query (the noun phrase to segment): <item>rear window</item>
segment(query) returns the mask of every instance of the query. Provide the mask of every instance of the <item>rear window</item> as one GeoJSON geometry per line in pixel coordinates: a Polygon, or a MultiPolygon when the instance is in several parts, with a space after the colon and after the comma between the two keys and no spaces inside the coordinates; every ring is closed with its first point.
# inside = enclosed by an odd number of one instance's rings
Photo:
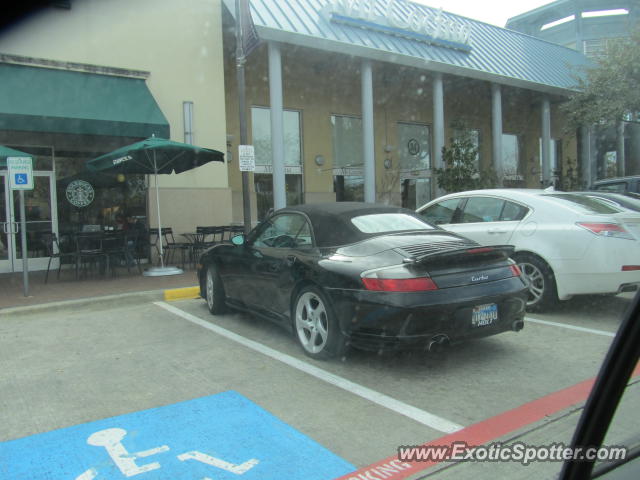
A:
{"type": "Polygon", "coordinates": [[[543,196],[556,198],[570,207],[577,209],[586,214],[614,214],[623,212],[623,209],[614,207],[613,205],[603,203],[593,198],[580,195],[565,193],[562,194],[558,193],[553,194],[547,194],[543,196]]]}
{"type": "Polygon", "coordinates": [[[363,233],[374,233],[391,232],[413,230],[429,230],[434,229],[434,227],[415,217],[406,214],[398,213],[382,213],[376,214],[364,215],[352,218],[351,221],[356,228],[363,233]]]}

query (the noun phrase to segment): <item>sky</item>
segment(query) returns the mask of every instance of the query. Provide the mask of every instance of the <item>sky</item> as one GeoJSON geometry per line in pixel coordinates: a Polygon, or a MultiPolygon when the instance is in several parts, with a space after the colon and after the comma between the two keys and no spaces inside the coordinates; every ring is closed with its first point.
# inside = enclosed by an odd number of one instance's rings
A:
{"type": "Polygon", "coordinates": [[[505,26],[507,19],[536,8],[553,2],[553,0],[443,0],[412,0],[415,2],[438,8],[442,7],[446,11],[502,27],[505,26]]]}

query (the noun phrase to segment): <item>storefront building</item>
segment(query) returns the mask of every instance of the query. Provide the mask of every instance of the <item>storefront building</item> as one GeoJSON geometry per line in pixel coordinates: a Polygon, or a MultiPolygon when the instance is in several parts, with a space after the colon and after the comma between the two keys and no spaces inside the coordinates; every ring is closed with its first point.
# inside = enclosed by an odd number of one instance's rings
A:
{"type": "MultiPolygon", "coordinates": [[[[0,144],[34,155],[35,189],[27,194],[28,231],[31,239],[29,250],[31,270],[46,267],[46,252],[37,239],[37,232],[53,232],[62,236],[67,232],[97,228],[118,228],[123,216],[130,215],[149,227],[156,227],[155,199],[148,201],[153,181],[142,175],[122,175],[88,174],[83,166],[87,160],[153,135],[225,151],[225,112],[222,53],[221,4],[219,0],[198,1],[187,6],[168,0],[109,0],[103,1],[75,0],[71,2],[57,2],[34,15],[0,32],[0,144]]],[[[160,202],[164,226],[171,226],[176,233],[194,231],[197,225],[228,225],[231,220],[231,195],[226,164],[214,162],[187,173],[159,176],[160,202]]],[[[7,186],[6,170],[0,171],[0,273],[21,270],[21,253],[15,239],[18,206],[7,186]]]]}
{"type": "MultiPolygon", "coordinates": [[[[577,137],[566,133],[559,106],[574,86],[573,69],[588,62],[581,53],[521,34],[417,4],[396,0],[295,2],[251,1],[251,15],[263,44],[248,57],[246,65],[247,115],[251,140],[256,149],[256,171],[252,180],[254,203],[260,219],[271,206],[282,207],[283,196],[272,195],[273,174],[284,176],[287,203],[352,200],[379,201],[414,208],[439,194],[433,171],[442,165],[441,149],[464,130],[477,142],[480,167],[495,170],[502,185],[536,187],[562,181],[567,174],[577,175],[581,151],[577,137]]],[[[235,151],[238,143],[238,111],[235,69],[234,2],[225,0],[223,18],[228,149],[235,151]]],[[[240,195],[241,177],[237,164],[230,163],[229,182],[234,192],[234,220],[239,220],[242,212],[240,195]]]]}
{"type": "MultiPolygon", "coordinates": [[[[504,29],[401,0],[290,2],[251,0],[251,14],[262,44],[246,59],[248,137],[256,152],[256,171],[250,175],[253,224],[272,207],[326,201],[366,200],[414,208],[439,195],[434,169],[442,166],[441,149],[458,135],[470,135],[478,149],[478,166],[496,172],[499,184],[507,187],[551,185],[584,174],[584,140],[566,132],[559,106],[574,86],[574,70],[588,60],[579,52],[504,29]]],[[[205,0],[184,5],[166,0],[74,0],[65,8],[51,7],[0,33],[0,143],[35,155],[36,189],[28,195],[31,229],[56,232],[117,225],[119,215],[129,213],[154,228],[155,202],[149,202],[150,179],[143,176],[90,176],[83,169],[86,160],[154,134],[226,152],[226,163],[209,164],[184,174],[159,177],[163,222],[178,232],[191,232],[199,225],[224,225],[243,222],[241,175],[238,167],[239,115],[237,99],[233,0],[205,0]]],[[[3,177],[0,183],[0,221],[4,225],[0,249],[0,272],[18,271],[21,265],[10,226],[17,208],[3,177]]],[[[47,262],[43,250],[33,250],[31,268],[41,268],[47,262]]]]}

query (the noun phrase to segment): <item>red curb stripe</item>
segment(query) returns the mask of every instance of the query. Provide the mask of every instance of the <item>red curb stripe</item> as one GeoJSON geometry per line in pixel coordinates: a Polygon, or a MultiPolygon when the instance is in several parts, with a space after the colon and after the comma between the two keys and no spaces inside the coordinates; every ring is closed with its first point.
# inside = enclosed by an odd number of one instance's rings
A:
{"type": "MultiPolygon", "coordinates": [[[[469,445],[481,445],[515,431],[557,412],[582,402],[586,400],[595,382],[595,377],[555,392],[469,426],[457,432],[443,436],[422,445],[422,446],[445,445],[450,445],[454,442],[465,442],[469,445]]],[[[334,480],[401,480],[441,463],[441,461],[430,461],[411,463],[399,461],[397,454],[346,475],[340,477],[334,480]]],[[[640,375],[640,362],[632,373],[631,378],[640,375]]]]}

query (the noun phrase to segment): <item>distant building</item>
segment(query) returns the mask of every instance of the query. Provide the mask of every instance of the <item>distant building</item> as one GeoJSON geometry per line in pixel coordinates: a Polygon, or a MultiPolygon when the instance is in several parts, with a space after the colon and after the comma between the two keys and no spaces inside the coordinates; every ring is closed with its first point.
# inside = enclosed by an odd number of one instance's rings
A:
{"type": "Polygon", "coordinates": [[[524,33],[554,43],[578,50],[582,52],[589,57],[596,57],[606,54],[608,44],[612,40],[628,36],[634,27],[638,25],[640,10],[640,0],[559,0],[511,18],[507,21],[506,28],[524,33]]]}
{"type": "MultiPolygon", "coordinates": [[[[560,0],[508,19],[506,28],[520,32],[583,52],[586,56],[595,59],[607,54],[608,46],[615,40],[628,37],[633,30],[640,27],[640,0],[560,0]]],[[[635,121],[622,122],[618,125],[605,128],[593,128],[588,136],[582,143],[584,153],[590,157],[590,162],[596,178],[640,174],[640,123],[638,114],[630,112],[629,118],[635,121]]]]}

